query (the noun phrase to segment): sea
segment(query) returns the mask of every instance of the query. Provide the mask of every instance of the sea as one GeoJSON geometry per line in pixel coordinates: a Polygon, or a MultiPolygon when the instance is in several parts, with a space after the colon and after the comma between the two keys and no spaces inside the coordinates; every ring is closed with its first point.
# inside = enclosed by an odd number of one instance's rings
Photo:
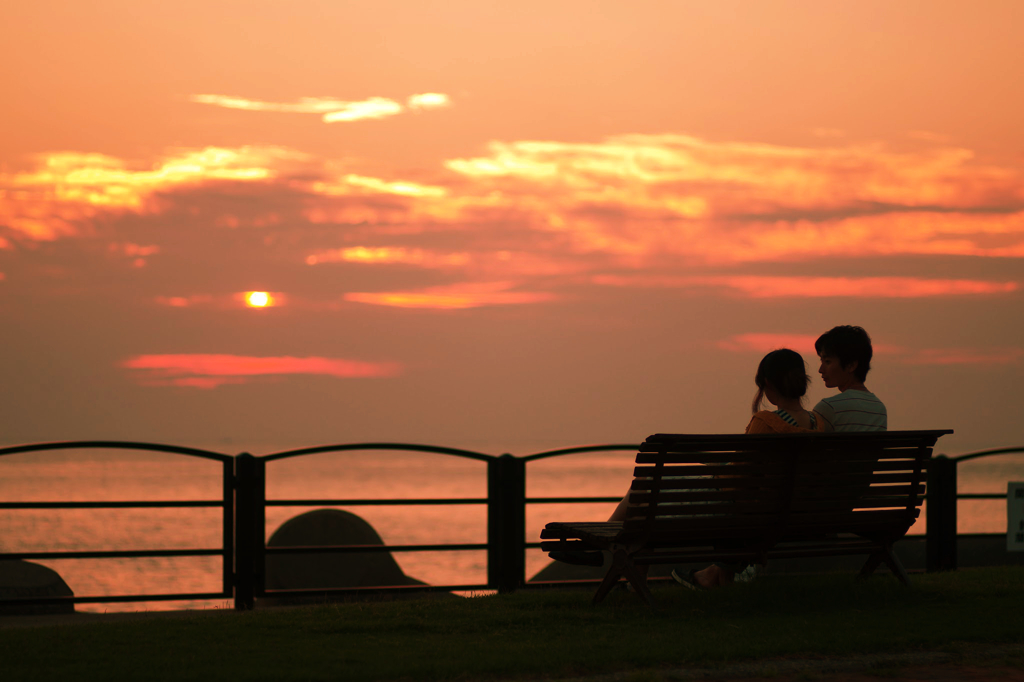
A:
{"type": "MultiPolygon", "coordinates": [[[[0,502],[191,500],[220,500],[222,489],[222,463],[179,455],[131,450],[78,449],[0,456],[0,502]]],[[[393,450],[374,450],[320,454],[267,461],[267,499],[357,499],[486,498],[487,492],[486,462],[447,455],[393,450]]],[[[221,545],[222,511],[218,508],[0,509],[0,552],[92,551],[217,548],[221,545]]],[[[146,558],[34,559],[56,571],[78,596],[221,592],[222,564],[220,557],[150,557],[146,558]]],[[[346,509],[368,521],[388,545],[486,543],[487,518],[485,505],[355,506],[346,509]]],[[[631,480],[635,450],[575,454],[535,460],[527,464],[527,497],[622,497],[631,480]]],[[[397,552],[393,556],[407,575],[433,585],[486,584],[486,551],[397,552]]],[[[1009,481],[1024,481],[1024,453],[976,459],[959,465],[958,486],[961,493],[1006,493],[1009,481]]],[[[541,528],[550,521],[602,521],[609,516],[613,503],[528,504],[526,541],[537,542],[541,528]]],[[[1006,533],[1007,523],[1006,500],[961,500],[958,509],[959,533],[1006,533]]],[[[232,608],[224,599],[78,604],[79,612],[110,612],[232,608]]],[[[265,538],[291,518],[319,507],[267,507],[265,538]]],[[[550,562],[539,549],[529,549],[526,560],[528,578],[550,562]]],[[[909,534],[924,534],[926,527],[924,512],[909,534]]]]}

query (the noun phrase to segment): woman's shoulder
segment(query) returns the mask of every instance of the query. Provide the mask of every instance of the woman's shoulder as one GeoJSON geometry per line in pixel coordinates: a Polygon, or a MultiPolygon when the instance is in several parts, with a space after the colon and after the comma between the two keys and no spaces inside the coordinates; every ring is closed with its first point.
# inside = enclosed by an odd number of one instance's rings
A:
{"type": "Polygon", "coordinates": [[[794,425],[786,421],[774,412],[763,410],[754,414],[747,427],[745,433],[749,434],[766,433],[798,433],[811,432],[823,430],[823,425],[819,418],[814,428],[805,428],[794,425]]]}
{"type": "Polygon", "coordinates": [[[745,433],[749,434],[764,433],[775,433],[784,432],[786,427],[792,428],[774,412],[763,410],[753,415],[746,429],[745,433]]]}

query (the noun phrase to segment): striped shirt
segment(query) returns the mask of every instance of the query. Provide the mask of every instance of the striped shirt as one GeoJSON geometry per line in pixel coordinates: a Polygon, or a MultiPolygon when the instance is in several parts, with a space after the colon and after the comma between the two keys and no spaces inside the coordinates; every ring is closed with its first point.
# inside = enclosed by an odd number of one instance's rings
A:
{"type": "MultiPolygon", "coordinates": [[[[795,418],[783,409],[778,409],[773,412],[780,417],[783,421],[797,428],[802,428],[795,418]]],[[[815,414],[812,412],[809,413],[810,425],[810,430],[817,430],[815,414]]]]}
{"type": "Polygon", "coordinates": [[[821,400],[813,410],[824,419],[826,431],[887,431],[887,412],[883,403],[871,392],[849,389],[841,393],[821,400]]]}

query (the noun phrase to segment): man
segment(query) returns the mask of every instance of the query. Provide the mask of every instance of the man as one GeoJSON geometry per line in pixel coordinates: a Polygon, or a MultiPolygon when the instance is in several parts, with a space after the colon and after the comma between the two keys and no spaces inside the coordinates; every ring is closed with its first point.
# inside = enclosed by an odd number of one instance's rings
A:
{"type": "Polygon", "coordinates": [[[887,431],[887,412],[884,404],[864,385],[873,353],[870,339],[865,330],[857,326],[844,325],[835,327],[819,337],[815,343],[815,349],[821,361],[818,371],[827,387],[839,389],[840,393],[821,400],[813,410],[824,422],[826,431],[887,431]]]}

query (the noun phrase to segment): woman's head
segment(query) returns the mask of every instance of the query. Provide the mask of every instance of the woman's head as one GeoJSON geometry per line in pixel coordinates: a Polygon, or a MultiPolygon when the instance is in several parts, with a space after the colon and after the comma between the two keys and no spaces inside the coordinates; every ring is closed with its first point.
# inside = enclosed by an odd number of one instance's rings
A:
{"type": "Polygon", "coordinates": [[[769,387],[783,398],[790,399],[799,399],[804,396],[810,381],[803,359],[797,352],[789,349],[778,349],[770,352],[761,360],[755,378],[755,384],[759,387],[752,406],[753,413],[759,412],[766,391],[769,387]]]}

